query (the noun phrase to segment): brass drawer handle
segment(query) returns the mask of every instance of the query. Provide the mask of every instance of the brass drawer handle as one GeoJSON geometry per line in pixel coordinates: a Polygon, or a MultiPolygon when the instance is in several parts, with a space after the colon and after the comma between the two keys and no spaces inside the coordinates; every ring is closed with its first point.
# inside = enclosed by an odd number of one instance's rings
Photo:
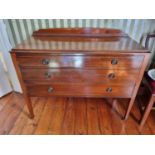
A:
{"type": "Polygon", "coordinates": [[[43,59],[42,62],[43,65],[48,65],[50,61],[48,60],[50,59],[43,59]]]}
{"type": "Polygon", "coordinates": [[[115,78],[115,74],[114,73],[110,73],[109,75],[108,73],[108,78],[110,79],[114,79],[115,78]]]}
{"type": "Polygon", "coordinates": [[[114,65],[118,64],[118,60],[114,59],[112,59],[111,62],[112,65],[114,65]]]}
{"type": "Polygon", "coordinates": [[[51,78],[51,74],[49,72],[45,72],[45,74],[44,74],[46,78],[51,78]]]}
{"type": "Polygon", "coordinates": [[[112,92],[112,88],[110,87],[106,89],[106,92],[112,92]]]}
{"type": "Polygon", "coordinates": [[[48,90],[49,94],[50,93],[54,90],[52,87],[49,87],[48,90]]]}

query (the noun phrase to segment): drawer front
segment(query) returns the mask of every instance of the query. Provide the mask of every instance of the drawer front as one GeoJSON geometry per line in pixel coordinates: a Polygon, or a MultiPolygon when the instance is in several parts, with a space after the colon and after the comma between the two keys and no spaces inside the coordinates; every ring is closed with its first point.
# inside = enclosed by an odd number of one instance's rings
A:
{"type": "Polygon", "coordinates": [[[29,85],[27,86],[28,92],[30,96],[62,96],[83,97],[120,97],[127,98],[131,97],[133,88],[135,87],[131,86],[113,86],[102,84],[93,84],[89,85],[83,84],[53,84],[49,85],[29,85]]]}
{"type": "Polygon", "coordinates": [[[48,68],[46,67],[55,68],[69,68],[67,67],[76,68],[101,68],[110,69],[119,68],[123,69],[134,68],[140,68],[143,60],[143,56],[140,55],[136,56],[127,55],[125,56],[83,56],[82,55],[76,56],[69,56],[65,55],[65,56],[23,56],[17,57],[17,60],[20,66],[27,67],[43,67],[48,68]]]}
{"type": "Polygon", "coordinates": [[[71,82],[76,83],[107,83],[111,84],[128,85],[133,85],[135,82],[139,72],[139,70],[105,70],[97,69],[99,70],[89,69],[37,69],[23,68],[25,69],[21,69],[23,77],[26,83],[30,83],[33,84],[42,82],[43,83],[53,82],[62,83],[64,82],[65,83],[71,82]]]}

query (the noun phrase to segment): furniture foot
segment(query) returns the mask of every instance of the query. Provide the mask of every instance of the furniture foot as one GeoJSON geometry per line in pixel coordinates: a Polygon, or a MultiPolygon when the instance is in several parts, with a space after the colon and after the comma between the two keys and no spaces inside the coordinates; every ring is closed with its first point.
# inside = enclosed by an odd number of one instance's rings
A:
{"type": "Polygon", "coordinates": [[[34,114],[29,114],[29,118],[32,119],[34,118],[34,114]]]}
{"type": "Polygon", "coordinates": [[[124,120],[127,120],[129,116],[131,109],[134,103],[135,98],[131,98],[129,102],[129,103],[126,114],[125,113],[124,120]]]}
{"type": "Polygon", "coordinates": [[[31,119],[34,118],[33,107],[32,108],[32,103],[29,97],[26,96],[25,99],[26,97],[26,102],[29,112],[29,116],[31,119]]]}

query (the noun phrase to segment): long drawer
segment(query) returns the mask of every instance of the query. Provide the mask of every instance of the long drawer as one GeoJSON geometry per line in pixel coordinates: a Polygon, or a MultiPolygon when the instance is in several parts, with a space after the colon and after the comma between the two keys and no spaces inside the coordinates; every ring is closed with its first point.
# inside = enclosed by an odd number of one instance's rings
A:
{"type": "Polygon", "coordinates": [[[28,92],[30,96],[74,96],[79,97],[77,96],[94,97],[121,97],[126,98],[131,97],[134,86],[114,86],[102,84],[92,84],[88,85],[84,84],[53,84],[55,83],[48,85],[27,85],[28,92]]]}
{"type": "Polygon", "coordinates": [[[62,83],[62,82],[66,83],[70,82],[77,83],[102,83],[117,84],[121,85],[125,84],[126,85],[130,85],[134,84],[138,75],[139,71],[140,70],[134,69],[136,70],[104,70],[100,69],[96,70],[92,69],[49,69],[27,68],[23,68],[25,69],[21,69],[22,74],[24,79],[26,83],[34,83],[34,84],[38,82],[39,83],[44,83],[53,82],[62,83]]]}
{"type": "Polygon", "coordinates": [[[140,68],[143,60],[143,56],[141,55],[131,55],[119,56],[115,55],[111,56],[91,56],[75,55],[53,56],[48,56],[50,55],[44,56],[40,56],[34,55],[36,56],[17,56],[17,60],[20,66],[25,67],[43,67],[48,68],[46,67],[55,68],[79,68],[99,68],[112,69],[116,68],[125,69],[133,68],[135,69],[140,68]]]}

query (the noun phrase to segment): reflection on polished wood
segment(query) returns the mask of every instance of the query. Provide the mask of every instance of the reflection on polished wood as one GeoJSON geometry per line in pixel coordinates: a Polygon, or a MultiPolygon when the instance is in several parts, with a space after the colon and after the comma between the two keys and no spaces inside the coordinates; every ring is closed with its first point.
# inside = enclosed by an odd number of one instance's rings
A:
{"type": "MultiPolygon", "coordinates": [[[[114,50],[117,51],[122,50],[120,51],[127,52],[146,52],[148,51],[139,44],[128,36],[128,35],[121,31],[116,29],[110,29],[96,28],[98,29],[92,28],[74,28],[70,29],[64,28],[55,28],[53,29],[42,29],[33,32],[33,36],[29,38],[14,48],[17,51],[23,52],[26,50],[30,53],[35,50],[46,50],[50,50],[50,53],[59,53],[58,49],[59,50],[67,51],[67,52],[71,51],[72,54],[75,51],[79,53],[81,52],[78,50],[82,50],[82,54],[87,53],[89,53],[89,51],[93,51],[93,53],[98,53],[96,52],[102,51],[102,53],[106,50],[109,52],[114,50]],[[57,51],[52,51],[52,50],[56,50],[57,51]]],[[[40,51],[34,51],[37,53],[40,51]]]]}
{"type": "Polygon", "coordinates": [[[63,69],[38,69],[26,68],[21,70],[22,72],[23,78],[26,84],[27,83],[28,84],[37,82],[37,80],[41,80],[40,83],[48,83],[49,81],[52,82],[57,82],[59,83],[63,81],[67,83],[67,82],[80,83],[98,83],[103,84],[101,83],[112,84],[119,84],[117,85],[125,84],[125,83],[129,85],[135,84],[136,80],[135,80],[137,77],[139,73],[139,70],[135,69],[136,70],[118,70],[120,69],[107,70],[81,69],[67,69],[69,70],[63,69]],[[33,79],[33,81],[29,81],[32,79],[33,79]]]}
{"type": "MultiPolygon", "coordinates": [[[[35,38],[35,39],[32,37],[20,44],[16,47],[16,50],[22,51],[22,49],[26,50],[30,49],[32,50],[27,52],[31,53],[33,49],[34,50],[36,49],[41,50],[61,50],[66,51],[66,49],[69,53],[69,51],[74,52],[71,50],[76,50],[80,53],[78,50],[84,50],[84,53],[89,53],[89,51],[94,51],[92,52],[96,53],[103,50],[110,50],[112,51],[115,47],[115,50],[127,50],[132,52],[132,50],[136,50],[137,52],[143,49],[144,51],[143,47],[138,44],[133,40],[127,37],[128,38],[122,38],[118,40],[109,39],[105,41],[106,40],[99,40],[89,39],[89,41],[87,41],[86,42],[84,38],[82,42],[80,38],[79,42],[78,39],[74,39],[72,40],[69,38],[67,42],[65,38],[57,40],[59,39],[56,38],[48,38],[48,41],[47,38],[42,39],[44,38],[38,39],[40,38],[35,38]]],[[[59,53],[59,51],[53,51],[53,53],[59,53]]],[[[40,51],[35,51],[38,52],[40,51]]]]}
{"type": "Polygon", "coordinates": [[[75,134],[79,135],[94,134],[136,134],[155,134],[155,113],[153,110],[144,126],[143,130],[139,131],[139,126],[137,122],[141,119],[141,115],[137,105],[140,100],[136,100],[132,110],[132,112],[127,121],[121,120],[120,118],[125,111],[128,101],[125,99],[114,100],[110,99],[102,99],[94,98],[90,99],[86,98],[73,98],[51,97],[47,98],[41,97],[32,97],[32,105],[34,109],[35,116],[34,119],[30,119],[27,117],[28,113],[26,106],[24,103],[24,99],[22,95],[16,93],[12,93],[0,99],[0,134],[14,134],[18,135],[29,134],[63,134],[68,134],[70,135],[75,134]]]}

